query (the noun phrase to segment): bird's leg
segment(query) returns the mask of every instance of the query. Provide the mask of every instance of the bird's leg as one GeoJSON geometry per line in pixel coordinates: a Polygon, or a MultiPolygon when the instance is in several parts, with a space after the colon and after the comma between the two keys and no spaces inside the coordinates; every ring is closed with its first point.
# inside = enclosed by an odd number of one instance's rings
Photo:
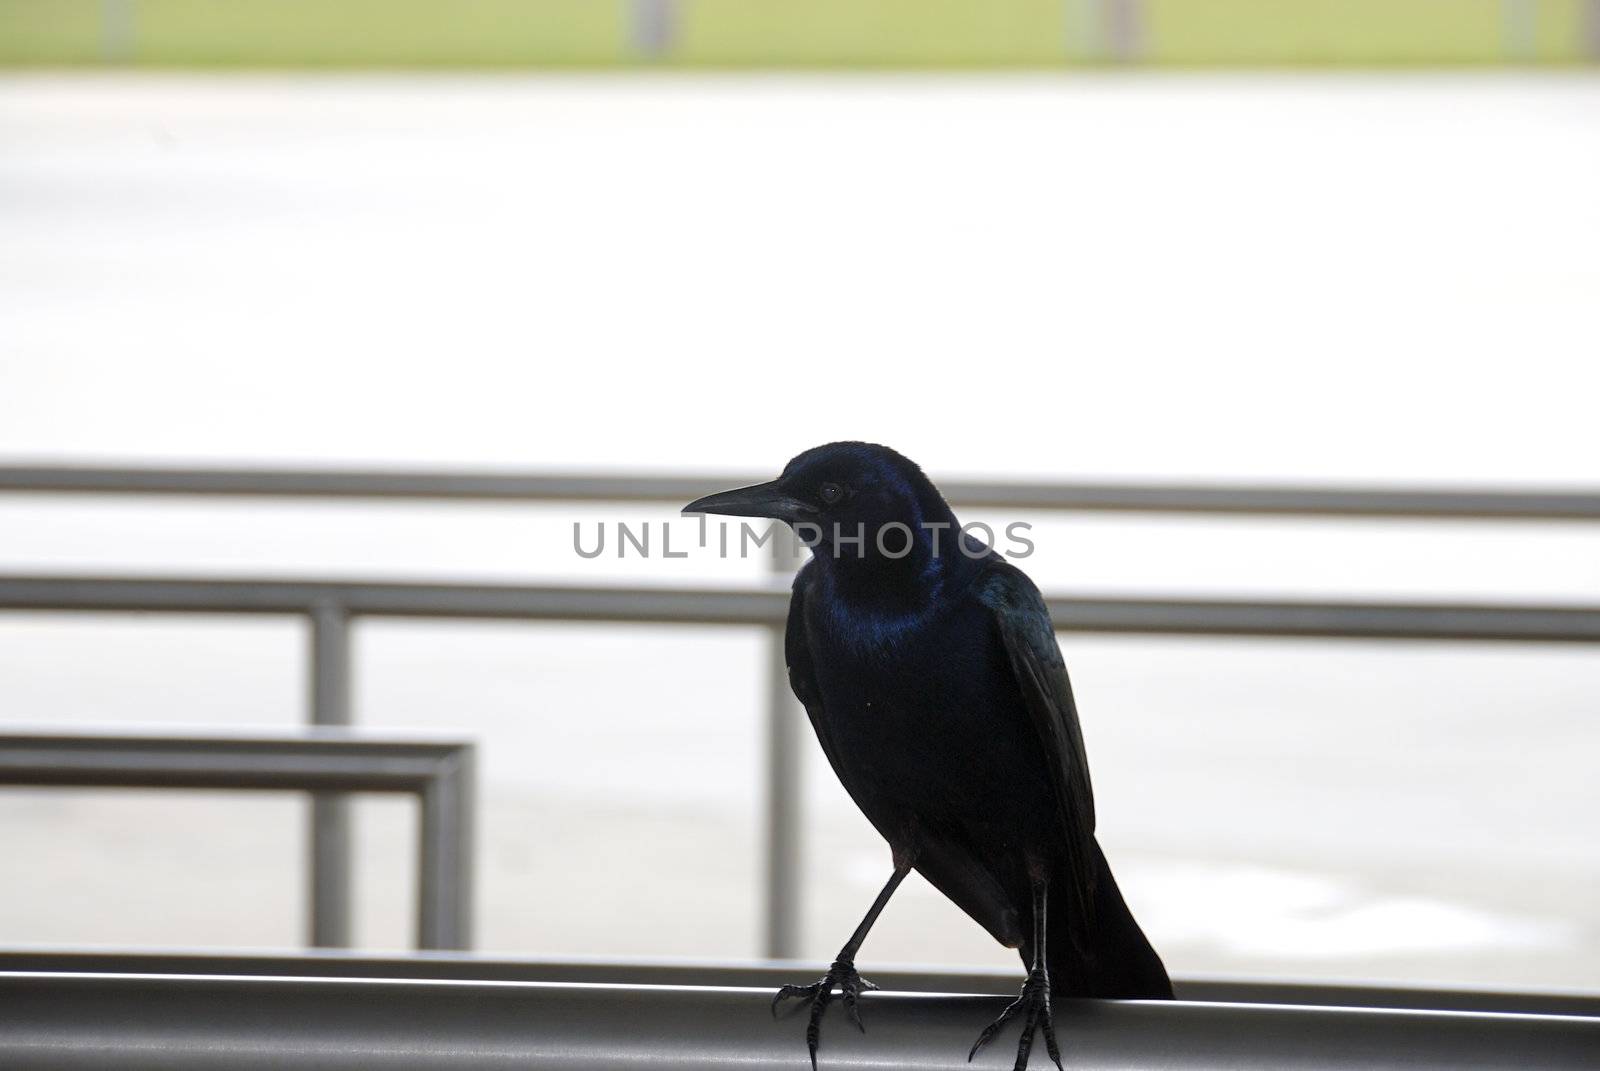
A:
{"type": "Polygon", "coordinates": [[[968,1062],[1013,1017],[1022,1016],[1022,1032],[1013,1071],[1025,1071],[1036,1032],[1042,1032],[1048,1054],[1057,1067],[1061,1071],[1061,1058],[1053,1026],[1049,979],[1046,964],[1046,933],[1047,883],[1041,878],[1036,878],[1032,884],[1034,936],[1030,969],[1019,998],[1006,1008],[996,1020],[983,1030],[969,1053],[968,1062]]]}
{"type": "Polygon", "coordinates": [[[911,867],[896,860],[895,870],[867,913],[824,976],[816,982],[808,985],[785,985],[773,996],[772,1007],[775,1016],[779,1005],[788,997],[802,997],[811,1005],[806,1036],[812,1067],[816,1071],[821,1018],[832,996],[833,989],[837,986],[851,1020],[864,1032],[857,1002],[860,992],[876,989],[875,985],[861,978],[854,965],[855,956],[877,918],[911,867]]]}

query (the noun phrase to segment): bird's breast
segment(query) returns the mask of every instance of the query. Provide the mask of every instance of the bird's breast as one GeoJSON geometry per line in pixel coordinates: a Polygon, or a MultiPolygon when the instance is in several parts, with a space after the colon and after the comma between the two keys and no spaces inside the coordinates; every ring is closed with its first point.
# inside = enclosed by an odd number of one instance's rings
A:
{"type": "Polygon", "coordinates": [[[822,701],[820,707],[841,780],[870,816],[872,801],[908,809],[920,817],[967,813],[984,806],[996,785],[1015,775],[1020,730],[1024,725],[1002,650],[986,629],[945,621],[908,629],[898,643],[865,647],[839,635],[813,632],[815,673],[822,701]]]}

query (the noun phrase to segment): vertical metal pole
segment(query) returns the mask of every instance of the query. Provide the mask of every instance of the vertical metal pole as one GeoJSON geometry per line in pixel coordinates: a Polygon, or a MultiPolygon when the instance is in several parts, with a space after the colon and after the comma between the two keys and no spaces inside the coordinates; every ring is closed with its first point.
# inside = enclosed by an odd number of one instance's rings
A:
{"type": "Polygon", "coordinates": [[[1587,0],[1584,13],[1583,38],[1582,44],[1584,57],[1592,61],[1600,61],[1600,0],[1587,0]]]}
{"type": "Polygon", "coordinates": [[[631,0],[631,44],[635,55],[648,60],[661,60],[670,53],[676,41],[680,14],[678,0],[631,0]]]}
{"type": "Polygon", "coordinates": [[[1102,35],[1102,54],[1110,61],[1120,63],[1136,62],[1143,56],[1146,30],[1144,6],[1141,0],[1103,0],[1102,35]]]}
{"type": "Polygon", "coordinates": [[[101,20],[101,55],[103,62],[110,64],[128,63],[133,58],[136,18],[134,0],[101,0],[100,8],[101,20]]]}
{"type": "MultiPolygon", "coordinates": [[[[770,629],[768,679],[766,838],[765,878],[766,912],[762,951],[768,958],[793,958],[799,954],[801,922],[802,848],[801,840],[803,715],[788,684],[783,625],[770,629]]],[[[798,554],[798,542],[786,524],[776,523],[769,566],[775,574],[787,576],[793,571],[798,554]]]]}
{"type": "Polygon", "coordinates": [[[420,796],[417,944],[423,950],[469,950],[471,942],[472,875],[475,801],[471,797],[474,755],[469,748],[448,764],[420,796]]]}
{"type": "MultiPolygon", "coordinates": [[[[309,868],[309,942],[314,947],[348,947],[352,941],[351,908],[352,845],[348,799],[340,793],[319,792],[312,794],[309,868]]],[[[310,720],[313,725],[347,725],[351,722],[349,617],[342,607],[334,604],[318,604],[310,612],[310,720]]]]}

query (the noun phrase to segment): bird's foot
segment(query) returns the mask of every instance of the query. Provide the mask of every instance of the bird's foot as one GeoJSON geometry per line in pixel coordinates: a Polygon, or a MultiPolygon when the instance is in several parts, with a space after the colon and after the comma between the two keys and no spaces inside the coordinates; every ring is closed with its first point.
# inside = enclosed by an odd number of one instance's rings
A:
{"type": "Polygon", "coordinates": [[[1026,1071],[1036,1031],[1043,1034],[1047,1051],[1056,1068],[1061,1071],[1061,1059],[1053,1025],[1049,979],[1043,970],[1030,971],[1018,999],[1008,1006],[996,1020],[984,1029],[970,1050],[968,1058],[969,1063],[979,1050],[990,1041],[1007,1022],[1016,1017],[1022,1018],[1022,1032],[1013,1071],[1026,1071]]]}
{"type": "Polygon", "coordinates": [[[779,989],[772,1000],[772,1010],[775,1017],[781,1003],[788,998],[802,998],[810,1004],[810,1010],[806,1036],[813,1071],[817,1069],[817,1055],[820,1032],[820,1021],[836,986],[849,1016],[858,1028],[864,1032],[858,1005],[859,994],[879,988],[860,976],[851,960],[841,959],[835,961],[824,976],[816,982],[808,985],[786,985],[779,989]]]}

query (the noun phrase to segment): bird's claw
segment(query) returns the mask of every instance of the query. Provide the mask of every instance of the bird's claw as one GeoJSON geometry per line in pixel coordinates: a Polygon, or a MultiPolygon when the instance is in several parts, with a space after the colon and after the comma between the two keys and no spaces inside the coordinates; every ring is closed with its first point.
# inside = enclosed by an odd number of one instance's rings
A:
{"type": "Polygon", "coordinates": [[[1021,1015],[1024,1019],[1013,1071],[1026,1071],[1036,1032],[1043,1034],[1047,1052],[1058,1071],[1062,1069],[1061,1057],[1054,1030],[1049,981],[1045,971],[1032,971],[1025,982],[1020,996],[1002,1012],[1000,1016],[983,1030],[969,1052],[969,1063],[981,1048],[993,1039],[1002,1027],[1013,1018],[1021,1015]]]}
{"type": "Polygon", "coordinates": [[[858,1002],[859,994],[880,988],[859,975],[852,961],[842,959],[834,962],[824,976],[816,982],[808,985],[783,985],[772,999],[772,1012],[775,1017],[781,1003],[788,998],[804,998],[810,1005],[806,1037],[812,1068],[816,1071],[821,1019],[836,986],[851,1021],[864,1033],[865,1029],[860,1014],[858,1002]]]}

